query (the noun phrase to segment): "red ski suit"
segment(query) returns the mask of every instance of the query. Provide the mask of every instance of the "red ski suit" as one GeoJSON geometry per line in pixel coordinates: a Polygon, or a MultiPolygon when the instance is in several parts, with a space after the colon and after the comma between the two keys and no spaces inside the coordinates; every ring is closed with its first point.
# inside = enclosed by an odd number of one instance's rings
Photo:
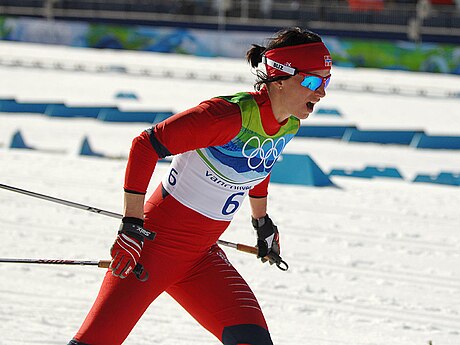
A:
{"type": "MultiPolygon", "coordinates": [[[[261,308],[249,286],[231,264],[216,243],[230,222],[211,219],[185,206],[166,193],[160,184],[145,205],[145,228],[158,233],[154,241],[146,241],[139,261],[150,275],[146,282],[140,282],[132,273],[125,279],[116,278],[108,271],[103,282],[97,299],[74,339],[81,343],[95,345],[115,345],[123,342],[149,305],[164,291],[176,300],[204,327],[218,338],[222,343],[232,345],[243,344],[266,345],[272,344],[261,308]]],[[[239,106],[219,98],[213,98],[158,124],[134,139],[127,166],[124,189],[128,192],[144,194],[159,158],[169,153],[173,155],[204,147],[223,145],[236,136],[242,124],[239,106]]],[[[280,127],[273,114],[267,91],[252,93],[259,107],[264,130],[268,133],[276,133],[280,127]]],[[[268,177],[249,192],[251,197],[263,197],[267,195],[268,177]]]]}

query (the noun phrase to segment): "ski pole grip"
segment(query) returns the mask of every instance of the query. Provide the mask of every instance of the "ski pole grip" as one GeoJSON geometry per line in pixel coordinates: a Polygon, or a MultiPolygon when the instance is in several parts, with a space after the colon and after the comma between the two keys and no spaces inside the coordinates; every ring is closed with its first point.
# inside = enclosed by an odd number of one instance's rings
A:
{"type": "Polygon", "coordinates": [[[256,255],[258,254],[258,249],[255,247],[242,244],[237,244],[237,250],[248,253],[256,255]]]}
{"type": "MultiPolygon", "coordinates": [[[[236,247],[237,247],[237,250],[255,255],[259,254],[258,253],[258,251],[257,247],[250,246],[238,243],[236,247]]],[[[279,262],[276,262],[276,266],[283,271],[287,271],[289,267],[287,263],[279,257],[279,262]]],[[[267,255],[265,258],[266,260],[270,260],[270,259],[267,255]]]]}
{"type": "Polygon", "coordinates": [[[100,260],[98,264],[98,267],[101,268],[109,268],[111,260],[100,260]]]}

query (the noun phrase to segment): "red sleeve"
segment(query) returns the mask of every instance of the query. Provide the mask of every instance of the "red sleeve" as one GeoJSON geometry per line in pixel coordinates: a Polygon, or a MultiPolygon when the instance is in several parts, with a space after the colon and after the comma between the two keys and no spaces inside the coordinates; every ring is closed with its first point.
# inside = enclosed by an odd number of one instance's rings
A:
{"type": "Polygon", "coordinates": [[[156,139],[172,154],[177,154],[200,148],[223,145],[237,135],[241,128],[242,122],[240,109],[238,105],[226,101],[222,99],[215,98],[204,102],[193,108],[177,114],[170,118],[156,125],[154,131],[156,139]]]}
{"type": "Polygon", "coordinates": [[[152,145],[150,141],[150,137],[147,131],[145,131],[133,140],[131,148],[125,173],[125,177],[124,190],[127,192],[142,194],[146,193],[149,182],[159,157],[152,145]]]}
{"type": "Polygon", "coordinates": [[[267,197],[268,193],[268,187],[270,179],[270,173],[263,181],[256,185],[249,191],[249,195],[250,197],[259,198],[267,197]]]}
{"type": "Polygon", "coordinates": [[[230,103],[222,99],[214,98],[188,110],[177,114],[158,124],[152,128],[144,132],[133,140],[126,171],[124,189],[128,192],[145,194],[158,159],[167,156],[181,153],[205,147],[223,145],[237,135],[241,128],[242,122],[240,109],[237,104],[230,103]]]}

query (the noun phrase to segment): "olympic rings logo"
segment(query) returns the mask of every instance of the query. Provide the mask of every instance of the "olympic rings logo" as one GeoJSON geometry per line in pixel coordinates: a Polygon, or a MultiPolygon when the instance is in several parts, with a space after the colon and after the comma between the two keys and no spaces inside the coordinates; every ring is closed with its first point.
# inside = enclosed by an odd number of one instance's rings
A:
{"type": "Polygon", "coordinates": [[[254,170],[263,165],[265,169],[270,169],[275,163],[286,145],[286,141],[284,137],[280,137],[276,142],[276,144],[272,138],[267,138],[261,143],[259,137],[253,136],[245,143],[242,149],[242,155],[249,160],[247,163],[250,168],[254,170]],[[256,149],[250,151],[246,148],[254,140],[256,145],[250,145],[256,149]],[[268,146],[268,150],[265,151],[264,147],[268,146]]]}

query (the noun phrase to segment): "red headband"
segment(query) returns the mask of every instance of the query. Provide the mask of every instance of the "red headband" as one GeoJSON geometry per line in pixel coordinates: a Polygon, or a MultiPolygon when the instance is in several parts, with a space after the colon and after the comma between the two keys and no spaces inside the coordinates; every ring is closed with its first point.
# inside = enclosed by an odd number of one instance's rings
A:
{"type": "Polygon", "coordinates": [[[264,53],[262,60],[266,67],[268,76],[271,77],[286,75],[294,75],[299,71],[310,71],[326,69],[331,69],[332,61],[330,54],[323,42],[317,42],[272,49],[264,53]]]}

